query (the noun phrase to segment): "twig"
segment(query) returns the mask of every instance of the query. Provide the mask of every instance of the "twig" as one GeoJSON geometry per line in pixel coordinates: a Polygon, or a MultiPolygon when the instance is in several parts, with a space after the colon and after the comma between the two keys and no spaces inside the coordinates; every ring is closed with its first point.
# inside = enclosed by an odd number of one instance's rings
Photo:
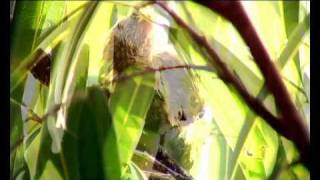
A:
{"type": "Polygon", "coordinates": [[[81,5],[72,11],[64,17],[51,28],[50,29],[49,31],[44,33],[44,34],[39,37],[39,42],[43,41],[45,38],[49,36],[49,34],[51,34],[56,28],[60,26],[64,23],[66,22],[78,12],[82,9],[89,5],[89,3],[84,3],[86,4],[81,5]]]}
{"type": "Polygon", "coordinates": [[[25,121],[32,120],[37,122],[41,124],[43,121],[44,120],[48,118],[48,116],[49,116],[57,112],[63,105],[63,103],[58,104],[54,105],[52,109],[47,112],[47,113],[42,116],[40,116],[28,107],[27,106],[27,105],[22,102],[19,102],[12,98],[10,98],[10,101],[13,103],[26,109],[32,116],[28,117],[25,121]]]}
{"type": "Polygon", "coordinates": [[[293,82],[289,79],[284,76],[282,78],[286,81],[298,91],[302,94],[303,94],[304,98],[305,96],[306,102],[307,103],[309,103],[309,100],[307,94],[304,89],[300,87],[293,82]]]}
{"type": "Polygon", "coordinates": [[[35,121],[39,123],[42,123],[42,121],[39,115],[36,114],[38,113],[36,113],[28,107],[27,106],[27,105],[22,102],[19,102],[14,99],[10,97],[10,101],[14,104],[20,107],[22,107],[26,109],[32,116],[26,119],[26,121],[29,119],[35,121]]]}
{"type": "Polygon", "coordinates": [[[146,1],[148,2],[144,2],[135,6],[135,8],[139,10],[146,7],[155,3],[154,1],[146,1]]]}
{"type": "Polygon", "coordinates": [[[15,144],[11,146],[13,147],[10,147],[10,155],[13,151],[14,150],[23,142],[24,138],[25,137],[21,137],[14,143],[15,144]]]}
{"type": "Polygon", "coordinates": [[[276,67],[268,53],[245,10],[240,1],[200,1],[199,3],[209,8],[215,12],[220,14],[231,21],[231,22],[239,32],[248,46],[256,63],[264,76],[266,84],[268,88],[274,96],[276,104],[281,113],[281,117],[277,123],[283,129],[277,131],[289,139],[294,141],[301,153],[304,164],[309,167],[309,153],[310,139],[308,131],[304,124],[303,118],[296,108],[286,88],[276,67]]]}
{"type": "Polygon", "coordinates": [[[46,114],[41,117],[41,120],[47,119],[49,116],[55,114],[59,109],[63,107],[64,104],[62,103],[58,104],[56,104],[52,107],[53,108],[46,113],[46,114]]]}
{"type": "Polygon", "coordinates": [[[164,28],[168,29],[171,27],[169,25],[159,22],[158,22],[155,20],[154,20],[148,16],[143,13],[139,12],[138,12],[140,16],[144,18],[146,20],[159,26],[164,28]]]}
{"type": "Polygon", "coordinates": [[[199,45],[204,47],[207,51],[211,58],[210,63],[215,67],[219,68],[217,72],[219,77],[226,82],[230,83],[237,89],[239,93],[243,98],[244,100],[255,113],[260,116],[264,119],[276,130],[281,133],[284,131],[284,127],[281,124],[280,119],[276,117],[265,107],[261,101],[250,94],[240,80],[231,72],[227,66],[221,59],[209,43],[205,37],[200,35],[187,24],[172,10],[164,3],[161,1],[157,1],[157,4],[162,8],[169,13],[176,23],[189,32],[191,36],[199,45]]]}
{"type": "Polygon", "coordinates": [[[148,152],[143,152],[139,150],[135,150],[135,152],[134,153],[139,156],[150,159],[151,161],[165,169],[173,175],[177,177],[185,178],[185,176],[172,170],[168,167],[162,163],[152,156],[147,153],[148,152]]]}
{"type": "Polygon", "coordinates": [[[143,170],[144,173],[149,175],[150,177],[148,178],[157,178],[171,180],[175,180],[175,179],[172,175],[168,174],[162,173],[151,171],[147,171],[143,170]]]}
{"type": "MultiPolygon", "coordinates": [[[[34,121],[40,124],[42,124],[43,121],[48,118],[48,116],[53,114],[57,112],[62,106],[62,103],[60,104],[55,105],[52,109],[42,116],[42,117],[40,116],[27,106],[25,103],[16,101],[16,100],[10,97],[10,101],[14,104],[20,107],[22,107],[26,109],[31,115],[30,117],[26,118],[25,122],[28,122],[26,121],[30,120],[34,121]]],[[[10,154],[14,150],[23,142],[24,138],[24,135],[17,140],[11,148],[10,146],[10,154]]]]}
{"type": "Polygon", "coordinates": [[[190,69],[201,70],[210,71],[210,72],[214,71],[213,68],[209,67],[210,66],[192,65],[179,65],[175,66],[164,67],[156,68],[147,68],[143,71],[135,73],[129,74],[131,75],[121,75],[113,79],[113,82],[122,81],[138,76],[140,76],[144,75],[148,73],[158,72],[170,70],[177,69],[190,69]]]}
{"type": "Polygon", "coordinates": [[[152,1],[142,2],[138,4],[136,4],[136,5],[124,2],[118,1],[112,1],[111,3],[115,5],[124,6],[124,7],[128,7],[136,9],[141,9],[146,7],[147,6],[154,4],[154,2],[152,1]]]}

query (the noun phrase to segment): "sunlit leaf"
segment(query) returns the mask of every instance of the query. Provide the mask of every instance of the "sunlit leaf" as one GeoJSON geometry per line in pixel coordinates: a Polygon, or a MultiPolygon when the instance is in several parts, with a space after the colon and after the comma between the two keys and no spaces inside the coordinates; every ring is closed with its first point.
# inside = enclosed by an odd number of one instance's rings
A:
{"type": "Polygon", "coordinates": [[[145,76],[132,78],[122,82],[118,82],[115,86],[114,92],[110,98],[110,110],[112,114],[113,120],[112,130],[109,134],[108,138],[109,142],[106,146],[112,149],[112,148],[117,150],[106,154],[106,163],[109,164],[115,163],[115,166],[107,166],[106,169],[108,176],[112,179],[119,179],[127,169],[127,166],[139,141],[145,122],[144,121],[153,98],[154,92],[154,76],[151,74],[146,74],[145,76]]]}
{"type": "MultiPolygon", "coordinates": [[[[27,71],[30,70],[30,67],[39,61],[44,52],[48,53],[51,49],[56,48],[57,45],[67,33],[70,29],[70,26],[66,26],[66,22],[64,25],[64,23],[67,19],[66,17],[60,21],[55,25],[53,27],[49,28],[48,33],[42,33],[48,35],[44,38],[38,37],[38,42],[33,44],[34,48],[29,54],[29,55],[23,58],[20,63],[16,65],[17,67],[13,69],[10,75],[10,92],[14,91],[17,86],[25,80],[27,71]]],[[[70,23],[72,22],[76,19],[73,15],[77,13],[82,7],[80,9],[80,7],[74,11],[70,13],[70,18],[72,19],[68,22],[70,23]]],[[[57,7],[57,10],[59,10],[59,7],[57,7]]],[[[11,52],[12,55],[15,52],[11,52]]],[[[60,14],[61,16],[64,14],[60,14]]],[[[43,22],[46,23],[47,21],[43,22]]],[[[48,21],[50,20],[49,18],[48,21]]],[[[39,36],[41,35],[40,33],[39,36]]]]}
{"type": "MultiPolygon", "coordinates": [[[[155,73],[143,73],[139,76],[129,77],[133,72],[146,70],[137,66],[129,67],[124,74],[130,78],[113,81],[112,62],[103,58],[104,49],[115,24],[126,17],[140,5],[150,2],[136,1],[91,2],[82,1],[58,2],[48,1],[37,2],[16,2],[15,16],[12,20],[10,62],[10,179],[112,179],[148,179],[146,175],[155,175],[165,179],[172,179],[170,174],[157,171],[155,160],[163,161],[158,155],[161,149],[174,164],[173,172],[182,172],[194,179],[208,180],[233,179],[310,179],[309,170],[300,164],[292,164],[299,160],[300,155],[294,143],[282,137],[261,118],[255,114],[231,84],[223,81],[216,73],[220,70],[212,62],[206,51],[191,38],[188,32],[176,24],[168,14],[156,5],[149,5],[138,10],[143,16],[152,11],[152,18],[146,20],[155,23],[155,43],[153,64],[164,65],[159,61],[169,58],[163,54],[176,51],[178,61],[184,64],[208,66],[207,71],[201,71],[192,68],[160,71],[155,73]],[[190,124],[171,128],[171,117],[181,103],[193,111],[190,124]],[[33,67],[44,57],[50,57],[49,72],[45,73],[46,78],[50,77],[50,82],[43,84],[43,78],[33,67]],[[188,98],[196,94],[202,100],[200,104],[195,98],[189,103],[188,98]],[[188,85],[187,90],[182,84],[188,85]]],[[[310,82],[310,6],[309,2],[250,2],[242,1],[243,5],[258,34],[277,67],[289,92],[297,107],[309,124],[310,82]]],[[[271,113],[275,115],[279,113],[272,94],[268,91],[262,75],[242,37],[231,23],[215,12],[192,1],[172,2],[167,4],[199,34],[204,36],[231,71],[239,78],[250,94],[261,100],[271,113]]]]}
{"type": "MultiPolygon", "coordinates": [[[[55,153],[60,151],[60,142],[63,135],[63,129],[60,128],[65,128],[65,117],[67,112],[66,109],[69,103],[68,100],[72,94],[73,89],[78,81],[74,79],[75,77],[82,78],[82,75],[76,73],[79,72],[86,73],[83,69],[79,71],[79,65],[78,60],[84,57],[79,57],[80,52],[82,46],[80,44],[82,36],[86,29],[88,23],[91,19],[91,17],[96,7],[96,2],[93,2],[84,10],[82,15],[77,23],[69,24],[77,31],[72,34],[73,35],[68,37],[65,43],[61,45],[61,50],[58,55],[54,62],[52,72],[48,98],[46,110],[54,108],[52,107],[58,104],[63,103],[66,105],[58,111],[58,115],[55,117],[49,117],[45,124],[48,128],[50,135],[53,139],[52,149],[55,153]]],[[[86,63],[86,61],[82,61],[81,63],[86,63]]],[[[87,60],[87,58],[83,58],[87,60]]]]}
{"type": "Polygon", "coordinates": [[[145,175],[139,168],[139,167],[132,162],[129,165],[129,169],[131,174],[130,179],[133,180],[146,180],[148,179],[145,175]]]}
{"type": "MultiPolygon", "coordinates": [[[[34,50],[36,42],[40,35],[40,31],[43,29],[44,19],[49,15],[47,7],[48,7],[48,3],[42,1],[34,2],[26,2],[28,1],[20,2],[20,1],[16,3],[15,16],[14,20],[12,24],[11,39],[10,62],[10,67],[11,73],[16,72],[16,67],[23,63],[28,54],[34,50]]],[[[17,143],[19,139],[25,140],[24,136],[27,132],[22,132],[23,121],[25,117],[22,112],[23,107],[12,106],[11,109],[10,121],[13,128],[11,132],[13,133],[9,140],[13,143],[17,143]],[[18,130],[20,132],[17,134],[18,130]]],[[[14,76],[10,75],[10,86],[11,92],[10,97],[22,103],[22,97],[24,89],[24,82],[19,81],[17,80],[21,78],[18,76],[26,76],[26,71],[24,75],[19,72],[14,76]]],[[[15,150],[12,151],[14,157],[18,158],[21,164],[26,167],[23,157],[24,153],[22,154],[15,155],[15,150]]],[[[23,142],[21,141],[20,145],[16,148],[24,150],[23,142]]],[[[19,175],[20,178],[26,175],[30,175],[28,171],[25,175],[19,175]]],[[[58,4],[56,7],[57,9],[62,8],[58,4]]],[[[22,165],[15,164],[17,168],[22,165]]],[[[13,176],[17,176],[13,171],[13,176]]]]}
{"type": "Polygon", "coordinates": [[[13,27],[11,34],[11,42],[10,55],[11,63],[10,61],[11,66],[10,70],[12,70],[31,52],[33,43],[34,43],[37,36],[36,32],[42,28],[43,21],[38,21],[42,19],[46,16],[46,11],[42,10],[45,3],[42,1],[35,1],[31,2],[25,1],[17,1],[15,8],[15,20],[12,25],[13,27]]]}

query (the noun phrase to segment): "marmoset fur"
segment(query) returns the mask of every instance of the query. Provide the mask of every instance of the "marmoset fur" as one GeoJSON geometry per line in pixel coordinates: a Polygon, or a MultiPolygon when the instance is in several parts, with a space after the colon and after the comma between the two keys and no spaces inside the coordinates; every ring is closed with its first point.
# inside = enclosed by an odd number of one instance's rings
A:
{"type": "MultiPolygon", "coordinates": [[[[153,33],[154,28],[154,24],[136,11],[128,17],[118,22],[113,28],[107,45],[104,51],[104,56],[107,61],[112,60],[114,76],[121,75],[125,69],[133,65],[143,67],[157,68],[171,66],[181,65],[185,62],[180,61],[173,47],[168,49],[164,47],[162,52],[154,54],[153,49],[153,36],[158,35],[153,33]]],[[[202,108],[203,103],[201,99],[198,95],[198,91],[193,81],[193,76],[184,69],[176,69],[174,70],[160,72],[160,76],[156,77],[157,84],[156,88],[164,98],[165,102],[163,107],[168,113],[168,119],[171,125],[186,125],[194,121],[198,116],[202,108]]]]}
{"type": "Polygon", "coordinates": [[[120,74],[127,68],[132,65],[136,65],[149,66],[151,60],[153,43],[152,45],[152,37],[153,27],[152,23],[145,19],[135,11],[127,18],[117,23],[113,29],[110,38],[104,51],[104,59],[108,60],[112,60],[113,68],[116,74],[120,74]]]}
{"type": "MultiPolygon", "coordinates": [[[[201,118],[203,107],[203,101],[199,94],[197,83],[193,75],[189,70],[183,69],[172,69],[169,71],[157,71],[155,74],[156,84],[155,88],[159,93],[155,95],[147,115],[145,129],[158,132],[163,135],[158,139],[160,144],[168,151],[168,156],[164,156],[161,148],[153,149],[153,147],[149,149],[144,144],[140,144],[140,148],[156,156],[161,162],[173,167],[187,179],[189,179],[188,175],[178,169],[179,166],[174,165],[170,160],[169,155],[175,158],[179,156],[185,159],[190,159],[190,150],[191,146],[188,144],[179,136],[182,130],[181,127],[186,127],[195,120],[201,118]],[[172,151],[172,146],[175,149],[172,151]]],[[[153,30],[158,30],[156,26],[148,19],[147,19],[136,11],[126,18],[118,22],[113,28],[104,51],[104,59],[112,63],[113,77],[114,78],[125,73],[126,69],[132,66],[136,66],[144,68],[149,68],[158,69],[162,67],[170,67],[187,64],[178,57],[174,47],[169,45],[164,47],[158,46],[156,52],[154,45],[157,45],[153,38],[163,34],[155,34],[153,30]]],[[[190,168],[193,162],[183,161],[185,167],[190,168]]],[[[157,166],[153,167],[162,173],[157,166]]],[[[131,74],[124,74],[129,76],[131,74]]]]}

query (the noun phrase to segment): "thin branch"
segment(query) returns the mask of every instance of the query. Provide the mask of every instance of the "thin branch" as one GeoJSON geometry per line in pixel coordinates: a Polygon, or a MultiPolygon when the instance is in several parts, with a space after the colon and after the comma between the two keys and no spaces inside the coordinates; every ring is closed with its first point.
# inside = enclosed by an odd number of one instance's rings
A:
{"type": "Polygon", "coordinates": [[[155,3],[152,1],[142,2],[138,4],[134,5],[136,4],[125,3],[127,2],[116,1],[112,1],[112,4],[121,6],[133,8],[137,10],[139,10],[153,4],[155,3]]]}
{"type": "Polygon", "coordinates": [[[177,177],[184,178],[185,178],[185,176],[181,174],[174,171],[162,163],[152,156],[147,153],[148,152],[137,150],[136,149],[134,153],[139,156],[145,158],[149,159],[150,160],[154,163],[160,166],[165,169],[173,175],[177,177]]]}
{"type": "Polygon", "coordinates": [[[139,10],[146,7],[151,5],[155,3],[154,1],[146,1],[148,2],[144,2],[135,6],[136,9],[139,10]]]}
{"type": "MultiPolygon", "coordinates": [[[[30,117],[26,118],[25,122],[28,122],[26,121],[30,120],[34,121],[40,124],[51,115],[55,113],[61,108],[63,104],[62,103],[60,104],[55,105],[54,107],[45,114],[42,116],[40,116],[27,106],[25,103],[16,101],[16,100],[10,97],[10,102],[11,102],[16,105],[20,107],[22,107],[26,109],[31,115],[30,117]]],[[[10,153],[11,153],[19,146],[20,146],[23,141],[25,137],[23,136],[16,141],[12,147],[10,147],[10,153]]]]}
{"type": "Polygon", "coordinates": [[[23,142],[24,138],[25,137],[20,137],[10,148],[10,154],[23,142]]]}
{"type": "Polygon", "coordinates": [[[151,171],[147,171],[143,170],[144,173],[149,175],[149,176],[154,178],[158,178],[162,180],[164,179],[171,180],[175,180],[175,179],[172,175],[168,174],[162,173],[151,171]]]}
{"type": "Polygon", "coordinates": [[[44,120],[46,119],[51,115],[55,114],[63,105],[63,103],[57,104],[53,106],[51,110],[50,110],[45,114],[42,116],[40,116],[31,109],[24,103],[23,102],[19,102],[12,98],[10,98],[10,101],[14,104],[21,107],[25,108],[31,115],[30,117],[26,118],[25,122],[26,121],[31,120],[37,122],[41,124],[43,121],[44,120]]]}
{"type": "Polygon", "coordinates": [[[276,130],[281,133],[284,129],[280,122],[280,119],[276,117],[265,107],[261,101],[250,94],[246,88],[235,74],[233,74],[227,66],[221,59],[209,43],[205,37],[200,35],[187,24],[172,10],[164,3],[161,1],[157,1],[157,4],[162,8],[168,13],[169,13],[178,25],[188,31],[191,36],[198,44],[206,49],[211,58],[210,57],[209,61],[213,66],[218,68],[217,72],[219,77],[226,82],[232,84],[237,90],[244,100],[255,113],[259,115],[264,119],[276,130]]]}
{"type": "Polygon", "coordinates": [[[301,153],[305,165],[309,166],[309,160],[308,153],[309,155],[310,137],[308,131],[304,124],[303,118],[296,108],[290,96],[284,83],[281,78],[280,74],[267,51],[265,47],[240,1],[201,1],[199,3],[209,8],[215,12],[220,14],[231,21],[231,22],[239,32],[243,39],[249,47],[250,50],[255,61],[265,78],[266,84],[268,88],[274,96],[276,104],[281,113],[281,117],[278,123],[283,129],[279,132],[289,139],[295,142],[301,153]]]}
{"type": "Polygon", "coordinates": [[[284,76],[282,78],[286,81],[292,86],[305,97],[306,101],[305,103],[309,103],[309,100],[307,94],[303,88],[301,87],[300,87],[289,79],[284,76]]]}
{"type": "Polygon", "coordinates": [[[208,66],[198,65],[179,65],[175,66],[164,67],[156,68],[146,68],[144,71],[133,73],[129,75],[121,75],[117,77],[114,78],[113,81],[114,82],[122,81],[127,80],[134,77],[139,76],[145,75],[145,74],[157,72],[170,70],[177,69],[188,69],[203,70],[207,71],[214,72],[213,68],[208,66]]]}
{"type": "Polygon", "coordinates": [[[64,103],[59,103],[61,104],[56,104],[51,108],[53,109],[49,110],[46,114],[41,117],[41,119],[42,121],[46,119],[51,115],[53,115],[58,112],[59,108],[60,110],[64,105],[64,103]]]}
{"type": "Polygon", "coordinates": [[[89,3],[84,3],[86,4],[81,5],[72,11],[64,17],[51,28],[49,30],[39,37],[39,42],[43,41],[47,36],[48,38],[49,34],[50,34],[56,29],[64,23],[66,22],[78,12],[82,9],[84,9],[87,5],[88,7],[89,3]]]}
{"type": "Polygon", "coordinates": [[[146,20],[161,27],[168,29],[170,28],[170,26],[166,24],[159,22],[158,22],[155,20],[151,18],[143,13],[141,13],[140,11],[138,12],[140,16],[144,18],[146,20]]]}
{"type": "Polygon", "coordinates": [[[11,102],[16,105],[20,107],[22,107],[26,109],[31,115],[31,117],[27,118],[26,121],[30,119],[31,120],[35,121],[41,124],[42,122],[41,117],[27,106],[25,103],[16,101],[16,100],[10,97],[10,102],[11,102]]]}

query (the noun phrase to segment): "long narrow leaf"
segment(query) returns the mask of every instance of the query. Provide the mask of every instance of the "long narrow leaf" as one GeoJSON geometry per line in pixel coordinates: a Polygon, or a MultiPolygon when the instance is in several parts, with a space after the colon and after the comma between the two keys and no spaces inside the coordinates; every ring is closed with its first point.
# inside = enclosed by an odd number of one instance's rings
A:
{"type": "Polygon", "coordinates": [[[120,179],[126,171],[130,160],[141,136],[145,121],[144,121],[153,98],[154,92],[154,78],[153,74],[147,74],[142,77],[135,77],[126,81],[120,82],[116,84],[114,93],[110,96],[110,106],[113,119],[112,131],[108,134],[107,143],[104,149],[114,149],[110,152],[105,154],[105,160],[106,164],[114,164],[114,166],[107,166],[105,171],[110,179],[120,179]]]}

